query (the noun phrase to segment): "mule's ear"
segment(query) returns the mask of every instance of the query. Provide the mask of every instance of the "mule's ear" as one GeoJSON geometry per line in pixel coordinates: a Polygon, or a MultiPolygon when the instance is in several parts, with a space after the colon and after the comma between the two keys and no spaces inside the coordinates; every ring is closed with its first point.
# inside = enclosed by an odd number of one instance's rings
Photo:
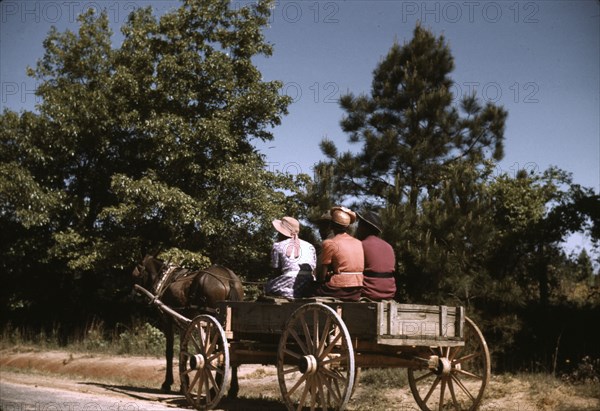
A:
{"type": "Polygon", "coordinates": [[[164,248],[161,244],[157,249],[155,253],[154,253],[151,255],[155,258],[158,258],[158,256],[164,249],[164,248]]]}

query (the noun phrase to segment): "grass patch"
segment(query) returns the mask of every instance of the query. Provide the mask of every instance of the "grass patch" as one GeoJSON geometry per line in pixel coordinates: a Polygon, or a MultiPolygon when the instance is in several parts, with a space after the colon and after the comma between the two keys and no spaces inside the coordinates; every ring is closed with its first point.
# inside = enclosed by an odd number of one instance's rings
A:
{"type": "Polygon", "coordinates": [[[397,401],[394,400],[393,395],[390,395],[389,390],[373,387],[371,387],[362,394],[357,393],[351,398],[348,408],[352,410],[369,411],[373,411],[392,410],[399,409],[397,401]]]}
{"type": "Polygon", "coordinates": [[[531,408],[540,411],[589,411],[598,409],[598,402],[592,399],[600,400],[600,383],[593,381],[588,381],[581,383],[569,383],[550,374],[540,373],[520,373],[514,374],[506,373],[501,375],[494,375],[486,389],[484,403],[498,404],[498,402],[506,404],[510,402],[511,406],[504,405],[508,409],[515,409],[524,408],[524,404],[531,404],[531,408]]]}
{"type": "Polygon", "coordinates": [[[408,387],[408,381],[406,369],[398,368],[367,368],[365,369],[361,369],[358,373],[358,380],[359,384],[370,387],[387,388],[391,388],[408,387]]]}
{"type": "Polygon", "coordinates": [[[242,377],[239,378],[241,379],[261,379],[268,376],[272,376],[276,375],[276,371],[269,371],[264,368],[260,367],[261,368],[258,368],[254,371],[245,375],[242,377]]]}
{"type": "MultiPolygon", "coordinates": [[[[115,329],[107,330],[102,321],[92,321],[82,330],[74,332],[66,338],[62,334],[59,327],[54,327],[48,330],[35,331],[20,327],[14,327],[10,324],[6,325],[0,333],[0,349],[17,349],[21,351],[34,350],[42,351],[51,350],[65,350],[75,352],[98,353],[116,355],[163,356],[165,351],[166,341],[165,336],[160,330],[149,323],[138,321],[129,325],[119,324],[115,329]]],[[[179,337],[176,333],[174,347],[179,347],[179,337]]]]}

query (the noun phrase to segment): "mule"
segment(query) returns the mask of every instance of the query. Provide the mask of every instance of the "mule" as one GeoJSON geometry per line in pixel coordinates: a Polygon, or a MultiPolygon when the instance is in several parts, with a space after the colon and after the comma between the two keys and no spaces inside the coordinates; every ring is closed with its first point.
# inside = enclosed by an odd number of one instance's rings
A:
{"type": "MultiPolygon", "coordinates": [[[[166,305],[190,318],[202,312],[208,312],[216,307],[217,302],[226,300],[235,301],[243,301],[244,293],[241,281],[233,271],[223,266],[214,265],[202,270],[191,270],[173,266],[151,255],[146,255],[140,264],[135,267],[132,274],[135,283],[150,291],[166,305]]],[[[161,386],[163,392],[170,392],[174,381],[173,374],[173,353],[175,320],[170,315],[162,315],[163,330],[166,340],[166,370],[165,379],[161,386]]],[[[228,397],[236,397],[239,389],[237,377],[237,367],[232,367],[232,377],[228,397]]]]}

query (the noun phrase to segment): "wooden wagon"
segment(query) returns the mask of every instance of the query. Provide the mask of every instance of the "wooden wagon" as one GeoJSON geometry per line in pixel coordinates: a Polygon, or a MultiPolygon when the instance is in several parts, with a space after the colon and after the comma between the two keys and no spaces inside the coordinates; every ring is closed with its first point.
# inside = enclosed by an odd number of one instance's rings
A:
{"type": "MultiPolygon", "coordinates": [[[[407,369],[410,389],[421,410],[475,410],[479,407],[490,376],[490,356],[484,337],[476,325],[465,314],[463,307],[401,304],[393,301],[373,302],[343,302],[319,298],[295,300],[291,301],[273,298],[254,302],[221,301],[215,312],[187,319],[154,299],[159,308],[186,325],[181,340],[179,367],[182,387],[189,404],[198,409],[214,409],[228,389],[231,377],[231,368],[244,364],[276,365],[279,385],[283,400],[289,410],[318,409],[345,409],[356,385],[358,367],[401,367],[407,369]]],[[[142,289],[150,298],[151,293],[142,289]]]]}

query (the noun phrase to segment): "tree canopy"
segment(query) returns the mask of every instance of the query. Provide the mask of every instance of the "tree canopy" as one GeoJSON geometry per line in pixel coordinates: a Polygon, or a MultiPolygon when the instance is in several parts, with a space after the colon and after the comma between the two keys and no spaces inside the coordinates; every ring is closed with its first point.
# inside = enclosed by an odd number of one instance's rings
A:
{"type": "Polygon", "coordinates": [[[35,112],[16,113],[5,109],[0,118],[0,223],[3,285],[9,312],[35,304],[40,308],[56,299],[68,300],[89,314],[115,299],[115,293],[129,291],[129,271],[145,252],[166,251],[193,265],[206,266],[210,261],[225,264],[245,275],[262,271],[272,232],[271,219],[285,212],[302,213],[293,198],[304,183],[302,178],[271,172],[252,142],[273,139],[272,128],[280,123],[291,100],[279,94],[280,81],[263,81],[252,60],[256,55],[271,56],[272,46],[265,41],[262,30],[269,20],[270,2],[265,1],[235,9],[225,0],[187,0],[177,9],[156,18],[149,7],[133,11],[122,28],[123,42],[116,48],[107,15],[90,10],[79,17],[79,31],[59,32],[53,27],[44,42],[45,54],[29,72],[39,83],[37,91],[41,101],[35,112]]]}
{"type": "Polygon", "coordinates": [[[354,95],[350,93],[341,97],[340,104],[346,115],[341,122],[342,130],[348,134],[350,143],[362,143],[362,151],[357,154],[339,153],[332,141],[324,140],[321,147],[325,155],[336,163],[336,181],[341,193],[358,196],[361,200],[382,204],[386,201],[397,204],[405,200],[415,210],[425,191],[439,186],[448,168],[459,162],[477,164],[489,157],[497,160],[503,157],[503,136],[506,111],[490,103],[482,107],[474,95],[464,96],[458,108],[453,103],[451,72],[454,67],[453,58],[443,36],[437,38],[427,30],[417,25],[412,40],[402,46],[396,42],[374,71],[370,95],[354,95]]]}
{"type": "MultiPolygon", "coordinates": [[[[498,173],[498,162],[504,155],[505,124],[508,114],[504,108],[490,103],[482,104],[475,94],[457,99],[452,94],[454,60],[445,38],[417,25],[411,39],[402,44],[395,43],[374,69],[370,93],[358,95],[349,93],[341,97],[340,104],[345,114],[341,120],[341,127],[353,149],[342,153],[331,139],[322,140],[321,147],[325,159],[317,165],[315,176],[306,197],[313,217],[317,217],[323,207],[341,202],[357,209],[379,209],[384,225],[383,237],[394,247],[397,259],[397,299],[404,302],[462,305],[469,309],[469,315],[480,320],[498,351],[513,352],[518,341],[528,348],[532,342],[523,333],[528,324],[553,324],[548,315],[555,309],[563,316],[563,304],[580,306],[585,299],[590,307],[599,306],[589,275],[590,267],[586,256],[571,257],[565,254],[561,243],[573,232],[586,232],[597,244],[599,223],[600,198],[593,190],[574,184],[570,173],[554,168],[541,172],[498,173]],[[587,285],[575,286],[576,281],[585,281],[587,285]]],[[[532,337],[556,342],[556,328],[539,326],[532,337]]],[[[551,346],[546,347],[534,356],[549,355],[551,346]]]]}

